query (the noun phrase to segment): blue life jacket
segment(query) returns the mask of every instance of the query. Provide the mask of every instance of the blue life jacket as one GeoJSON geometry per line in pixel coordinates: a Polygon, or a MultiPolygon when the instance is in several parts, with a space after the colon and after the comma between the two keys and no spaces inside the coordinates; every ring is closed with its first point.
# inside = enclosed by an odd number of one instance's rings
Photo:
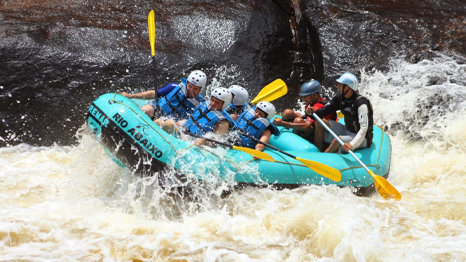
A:
{"type": "Polygon", "coordinates": [[[215,125],[222,120],[226,120],[229,122],[230,128],[236,127],[234,120],[230,116],[225,110],[211,110],[209,105],[205,102],[196,107],[196,108],[187,121],[183,127],[188,130],[192,133],[197,135],[202,136],[209,132],[213,131],[215,125]]]}
{"type": "Polygon", "coordinates": [[[232,103],[230,101],[230,103],[226,109],[224,110],[228,113],[231,114],[235,114],[239,115],[249,108],[249,105],[246,103],[245,103],[241,106],[236,106],[232,103]]]}
{"type": "MultiPolygon", "coordinates": [[[[238,118],[236,122],[237,127],[249,134],[251,136],[257,139],[260,139],[262,134],[267,128],[272,127],[272,134],[276,136],[280,135],[280,132],[276,126],[267,118],[261,118],[255,119],[255,113],[254,109],[250,108],[242,113],[238,118]]],[[[240,135],[242,145],[251,148],[255,148],[257,143],[253,140],[243,135],[240,135]]]]}
{"type": "Polygon", "coordinates": [[[165,96],[160,98],[158,102],[159,106],[165,115],[172,117],[176,119],[187,119],[189,116],[199,104],[205,101],[204,97],[200,94],[195,98],[187,98],[187,79],[183,78],[180,84],[172,90],[169,94],[165,96]]]}

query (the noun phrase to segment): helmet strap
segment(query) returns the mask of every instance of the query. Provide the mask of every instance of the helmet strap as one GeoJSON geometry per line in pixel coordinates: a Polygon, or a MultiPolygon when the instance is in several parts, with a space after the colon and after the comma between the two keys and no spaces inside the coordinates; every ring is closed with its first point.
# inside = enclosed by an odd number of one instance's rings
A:
{"type": "Polygon", "coordinates": [[[351,89],[348,85],[344,85],[343,88],[344,91],[343,92],[342,96],[346,98],[346,94],[350,91],[348,90],[351,89]],[[350,88],[345,90],[346,87],[350,88]]]}
{"type": "Polygon", "coordinates": [[[312,94],[312,95],[314,99],[314,95],[317,95],[315,97],[317,98],[315,100],[313,99],[312,104],[313,104],[319,101],[320,99],[320,94],[318,93],[314,93],[316,94],[312,94]]]}
{"type": "Polygon", "coordinates": [[[265,118],[269,117],[268,116],[268,114],[266,112],[259,108],[256,108],[265,114],[265,118]]]}

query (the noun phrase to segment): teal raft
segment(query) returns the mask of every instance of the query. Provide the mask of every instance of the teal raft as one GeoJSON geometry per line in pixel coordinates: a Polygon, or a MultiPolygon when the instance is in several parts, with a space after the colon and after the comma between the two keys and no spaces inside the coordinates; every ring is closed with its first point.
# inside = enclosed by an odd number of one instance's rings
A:
{"type": "MultiPolygon", "coordinates": [[[[373,179],[361,165],[349,154],[332,154],[319,152],[315,146],[287,129],[281,129],[281,136],[271,138],[270,144],[283,151],[300,158],[315,161],[336,169],[341,172],[341,180],[337,182],[318,174],[300,162],[282,153],[267,147],[264,152],[272,156],[275,162],[257,159],[246,153],[232,149],[202,147],[193,146],[193,141],[184,141],[165,132],[140,110],[139,105],[134,101],[118,94],[109,93],[101,96],[92,103],[88,111],[88,124],[107,153],[119,164],[127,167],[144,176],[158,174],[161,185],[164,180],[174,182],[185,183],[191,179],[202,181],[209,181],[228,182],[238,187],[247,185],[262,186],[272,186],[276,188],[293,188],[303,185],[334,185],[342,187],[352,186],[355,194],[366,196],[375,192],[373,179]]],[[[355,151],[355,155],[376,175],[388,178],[391,155],[391,144],[388,136],[379,126],[374,126],[374,133],[372,147],[355,151]]]]}

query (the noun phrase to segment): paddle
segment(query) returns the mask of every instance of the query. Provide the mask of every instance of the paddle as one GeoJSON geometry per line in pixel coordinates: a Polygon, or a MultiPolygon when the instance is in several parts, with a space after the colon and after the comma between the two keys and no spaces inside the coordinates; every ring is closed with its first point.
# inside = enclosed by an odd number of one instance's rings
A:
{"type": "Polygon", "coordinates": [[[154,10],[151,10],[148,16],[148,22],[149,38],[151,47],[151,51],[153,68],[154,80],[155,96],[155,100],[157,100],[158,96],[157,92],[156,75],[156,71],[155,52],[155,19],[154,10]]]}
{"type": "Polygon", "coordinates": [[[280,79],[277,79],[272,82],[263,88],[259,93],[251,102],[253,104],[258,103],[262,101],[267,101],[269,102],[281,97],[287,93],[287,87],[284,81],[280,79]]]}
{"type": "Polygon", "coordinates": [[[240,129],[240,133],[245,136],[257,142],[262,144],[275,150],[299,161],[315,172],[325,177],[337,182],[341,181],[341,173],[340,171],[336,169],[318,162],[300,158],[296,156],[292,155],[273,146],[269,144],[265,143],[260,140],[256,138],[251,136],[245,132],[241,130],[240,129]]]}
{"type": "Polygon", "coordinates": [[[188,133],[189,135],[207,140],[208,141],[222,145],[226,147],[234,149],[240,151],[244,152],[253,156],[260,159],[266,160],[271,162],[275,162],[275,161],[271,156],[266,153],[249,148],[244,147],[240,147],[228,144],[218,141],[208,138],[197,135],[196,134],[188,133]]]}
{"type": "MultiPolygon", "coordinates": [[[[380,195],[386,199],[390,198],[389,197],[393,198],[397,201],[401,199],[401,195],[384,177],[376,175],[370,170],[362,162],[352,151],[352,150],[347,151],[354,157],[354,159],[358,161],[360,165],[364,167],[364,168],[370,175],[373,178],[375,186],[380,195]]],[[[344,143],[322,120],[314,113],[313,114],[314,118],[316,118],[329,133],[331,133],[334,138],[342,145],[343,147],[344,143]]]]}

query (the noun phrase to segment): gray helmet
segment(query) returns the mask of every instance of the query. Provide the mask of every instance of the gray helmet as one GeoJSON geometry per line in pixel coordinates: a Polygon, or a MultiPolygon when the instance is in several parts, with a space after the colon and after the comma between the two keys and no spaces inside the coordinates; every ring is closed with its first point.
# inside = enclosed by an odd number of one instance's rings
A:
{"type": "Polygon", "coordinates": [[[321,93],[322,89],[320,82],[316,80],[313,79],[307,82],[306,82],[301,86],[299,96],[305,96],[314,94],[319,93],[321,93]]]}
{"type": "Polygon", "coordinates": [[[357,77],[354,74],[347,72],[343,74],[336,80],[339,83],[346,85],[348,85],[352,90],[357,91],[358,91],[358,86],[359,82],[357,77]]]}

